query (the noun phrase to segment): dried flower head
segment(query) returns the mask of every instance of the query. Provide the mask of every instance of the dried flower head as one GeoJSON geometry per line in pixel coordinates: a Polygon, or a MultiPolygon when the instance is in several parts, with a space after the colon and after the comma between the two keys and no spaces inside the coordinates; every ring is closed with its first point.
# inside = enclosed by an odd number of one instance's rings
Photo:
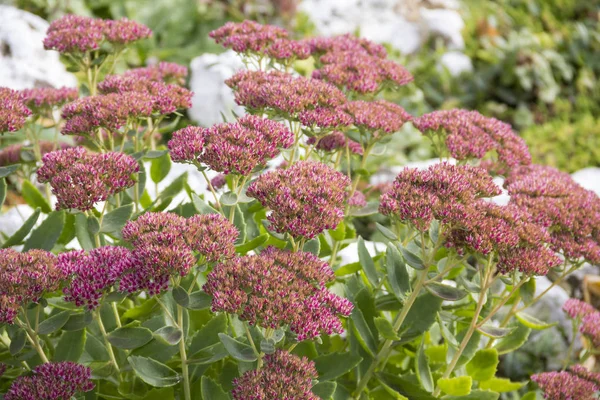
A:
{"type": "Polygon", "coordinates": [[[594,394],[600,389],[599,385],[589,380],[580,377],[570,372],[564,371],[559,372],[548,372],[532,375],[531,380],[537,383],[543,393],[545,399],[552,400],[591,400],[595,399],[594,394]]]}
{"type": "Polygon", "coordinates": [[[315,136],[311,137],[307,140],[307,144],[316,144],[316,149],[321,150],[327,152],[334,152],[338,150],[345,150],[347,145],[350,152],[354,154],[363,155],[363,149],[360,143],[354,141],[346,137],[341,131],[335,131],[331,133],[318,139],[315,136]]]}
{"type": "Polygon", "coordinates": [[[412,116],[405,111],[401,106],[384,100],[376,101],[356,101],[350,102],[345,106],[345,110],[353,117],[353,122],[359,129],[363,129],[372,133],[375,138],[381,136],[399,131],[405,123],[412,120],[412,116]]]}
{"type": "Polygon", "coordinates": [[[297,163],[285,170],[275,170],[260,176],[248,187],[247,194],[259,200],[263,205],[272,210],[268,218],[274,230],[280,233],[289,233],[295,237],[302,237],[310,239],[327,229],[334,229],[343,218],[343,208],[347,195],[346,188],[350,182],[347,176],[330,168],[326,165],[318,162],[303,161],[297,163]]]}
{"type": "Polygon", "coordinates": [[[320,398],[311,392],[312,380],[318,378],[314,363],[305,357],[301,358],[283,350],[279,350],[264,357],[264,366],[260,369],[247,371],[241,377],[234,379],[232,395],[234,400],[276,400],[283,399],[306,400],[316,400],[320,398]]]}
{"type": "Polygon", "coordinates": [[[16,378],[7,392],[4,397],[7,400],[68,400],[78,393],[91,391],[95,386],[91,379],[91,369],[82,365],[67,361],[65,362],[54,362],[42,364],[35,367],[30,375],[26,375],[16,378]]]}
{"type": "Polygon", "coordinates": [[[288,32],[281,28],[270,25],[263,25],[251,20],[246,20],[240,23],[229,22],[217,29],[210,32],[209,36],[214,39],[216,43],[220,44],[226,48],[230,48],[238,53],[261,52],[274,43],[279,39],[284,39],[288,37],[288,32]]]}
{"type": "Polygon", "coordinates": [[[71,88],[64,87],[60,88],[43,88],[25,89],[20,92],[24,103],[32,110],[38,112],[46,110],[51,110],[56,107],[59,107],[78,98],[78,88],[71,88]]]}
{"type": "Polygon", "coordinates": [[[188,74],[188,68],[185,66],[169,62],[160,62],[157,64],[128,70],[124,74],[125,77],[134,77],[138,79],[145,79],[153,81],[161,81],[169,84],[184,85],[188,74]]]}
{"type": "Polygon", "coordinates": [[[569,298],[564,304],[562,309],[573,319],[578,318],[582,318],[591,313],[597,312],[597,310],[590,304],[575,298],[569,298]]]}
{"type": "Polygon", "coordinates": [[[235,253],[235,249],[234,245],[239,233],[236,227],[223,216],[220,214],[207,214],[203,215],[195,215],[187,220],[187,228],[186,233],[187,241],[192,250],[200,254],[208,261],[212,262],[233,257],[235,253]]]}
{"type": "Polygon", "coordinates": [[[37,302],[44,292],[50,292],[56,290],[65,276],[56,265],[56,258],[52,253],[42,250],[35,249],[21,253],[9,248],[0,250],[0,322],[11,324],[18,313],[18,307],[26,305],[30,302],[37,302]]]}
{"type": "Polygon", "coordinates": [[[129,188],[135,184],[135,175],[139,170],[139,164],[133,157],[117,152],[111,152],[99,154],[87,153],[83,147],[78,147],[50,152],[42,157],[43,164],[37,172],[38,180],[42,183],[48,182],[57,198],[56,209],[77,209],[84,211],[91,209],[98,202],[107,200],[110,196],[129,188]]]}
{"type": "Polygon", "coordinates": [[[27,117],[31,115],[31,111],[26,106],[23,101],[19,92],[5,87],[0,87],[0,133],[17,131],[23,127],[26,121],[27,117]]]}
{"type": "Polygon", "coordinates": [[[342,331],[342,325],[338,318],[339,314],[349,316],[353,305],[346,299],[338,297],[325,288],[325,284],[333,280],[334,276],[330,266],[310,253],[300,252],[294,253],[269,247],[258,256],[239,257],[218,264],[208,276],[203,290],[213,296],[212,307],[213,311],[222,311],[239,315],[241,319],[266,328],[278,328],[288,325],[300,341],[318,336],[323,332],[330,334],[342,331]]]}

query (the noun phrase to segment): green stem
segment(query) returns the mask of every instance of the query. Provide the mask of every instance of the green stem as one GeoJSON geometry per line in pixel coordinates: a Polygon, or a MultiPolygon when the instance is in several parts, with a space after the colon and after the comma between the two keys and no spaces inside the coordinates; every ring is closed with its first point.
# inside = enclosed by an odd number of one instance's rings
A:
{"type": "Polygon", "coordinates": [[[114,366],[118,374],[120,374],[120,369],[117,361],[111,344],[108,339],[108,336],[101,317],[99,310],[94,313],[94,317],[97,323],[103,337],[107,351],[108,351],[109,357],[111,362],[114,366]]]}
{"type": "Polygon", "coordinates": [[[183,307],[177,304],[177,312],[179,329],[182,331],[182,337],[179,343],[179,349],[181,361],[181,365],[183,378],[183,388],[184,392],[185,400],[191,400],[191,392],[189,374],[187,361],[186,348],[186,344],[185,335],[183,327],[183,307]]]}
{"type": "Polygon", "coordinates": [[[120,328],[122,326],[118,310],[116,302],[112,302],[111,304],[114,315],[116,322],[118,328],[120,328]]]}
{"type": "Polygon", "coordinates": [[[257,357],[257,367],[259,370],[262,366],[262,353],[258,351],[258,349],[255,344],[250,331],[248,327],[247,323],[244,322],[244,326],[246,334],[250,344],[253,349],[255,354],[257,357]]]}

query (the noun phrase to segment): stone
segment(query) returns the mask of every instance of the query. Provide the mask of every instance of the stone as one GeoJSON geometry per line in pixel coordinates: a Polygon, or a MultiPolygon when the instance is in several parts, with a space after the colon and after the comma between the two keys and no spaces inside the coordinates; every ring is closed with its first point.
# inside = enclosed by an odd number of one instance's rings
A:
{"type": "Polygon", "coordinates": [[[440,59],[440,67],[445,67],[452,76],[458,76],[464,73],[469,73],[473,71],[473,65],[471,59],[463,53],[459,51],[450,51],[443,54],[440,59]]]}
{"type": "Polygon", "coordinates": [[[572,178],[579,184],[585,188],[594,192],[600,197],[600,167],[589,167],[579,170],[572,174],[572,178]]]}

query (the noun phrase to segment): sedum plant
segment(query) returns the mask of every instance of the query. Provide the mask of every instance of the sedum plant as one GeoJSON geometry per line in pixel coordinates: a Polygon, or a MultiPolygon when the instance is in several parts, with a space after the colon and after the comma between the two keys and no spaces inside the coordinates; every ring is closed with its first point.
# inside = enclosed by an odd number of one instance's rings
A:
{"type": "MultiPolygon", "coordinates": [[[[187,69],[167,62],[114,75],[114,65],[129,43],[149,37],[149,29],[129,20],[113,21],[67,16],[51,24],[44,46],[61,52],[87,83],[80,89],[48,89],[19,92],[0,88],[0,127],[4,132],[26,131],[29,142],[1,150],[0,201],[9,189],[18,190],[35,211],[17,232],[3,240],[0,255],[0,297],[2,390],[6,399],[359,399],[498,399],[503,392],[525,392],[524,383],[496,376],[499,357],[524,345],[531,330],[550,326],[525,310],[584,262],[600,263],[600,199],[554,168],[532,164],[528,148],[507,123],[467,110],[436,111],[417,117],[381,98],[381,91],[407,85],[413,78],[405,68],[388,58],[384,47],[352,36],[294,40],[286,30],[249,21],[229,23],[210,34],[216,42],[239,53],[247,68],[226,81],[248,115],[210,127],[189,126],[173,131],[178,111],[189,107],[191,94],[184,86],[187,69]],[[370,185],[371,163],[399,129],[410,122],[430,140],[440,162],[425,169],[405,168],[391,183],[370,185]],[[375,253],[353,227],[358,217],[378,217],[375,253]],[[187,173],[160,187],[174,163],[186,164],[207,180],[201,187],[187,178],[187,173]],[[559,278],[541,294],[535,291],[535,277],[553,270],[559,278]],[[294,72],[295,62],[311,58],[316,66],[310,77],[294,72]],[[493,181],[503,176],[509,204],[496,202],[503,189],[493,181]],[[55,141],[40,141],[41,126],[56,131],[55,141]],[[343,261],[353,248],[358,262],[343,261]]],[[[532,379],[549,399],[588,398],[599,388],[595,372],[567,363],[568,370],[535,375],[532,379]]],[[[570,311],[593,344],[597,335],[594,310],[570,311]]]]}

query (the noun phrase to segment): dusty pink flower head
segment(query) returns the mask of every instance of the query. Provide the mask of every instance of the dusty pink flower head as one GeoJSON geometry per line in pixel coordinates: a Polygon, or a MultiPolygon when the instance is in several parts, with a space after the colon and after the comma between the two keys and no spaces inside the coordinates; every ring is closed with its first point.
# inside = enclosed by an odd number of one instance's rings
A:
{"type": "Polygon", "coordinates": [[[258,177],[248,188],[247,194],[255,198],[272,211],[267,218],[271,223],[274,230],[280,233],[288,233],[295,237],[302,237],[310,239],[328,229],[334,229],[343,218],[343,208],[347,196],[346,187],[351,183],[346,175],[332,169],[323,163],[306,161],[301,161],[284,170],[274,170],[258,177]]]}
{"type": "Polygon", "coordinates": [[[232,394],[234,400],[278,400],[282,399],[307,400],[316,400],[320,398],[312,393],[312,380],[318,376],[314,363],[305,357],[299,357],[283,350],[279,350],[264,357],[264,365],[261,369],[247,371],[241,377],[234,379],[232,394]]]}
{"type": "Polygon", "coordinates": [[[187,226],[186,235],[188,244],[190,248],[204,257],[207,261],[212,262],[222,259],[230,258],[235,255],[235,249],[234,244],[239,234],[237,228],[226,218],[220,214],[206,214],[193,216],[187,220],[187,226]]]}
{"type": "Polygon", "coordinates": [[[129,188],[135,184],[135,175],[139,170],[139,164],[133,157],[117,152],[111,152],[99,154],[87,153],[85,149],[80,147],[55,151],[45,154],[42,159],[43,164],[37,172],[38,180],[42,183],[48,182],[57,198],[57,209],[77,209],[84,211],[91,209],[98,202],[107,200],[110,196],[129,188]]]}
{"type": "Polygon", "coordinates": [[[84,53],[88,51],[98,49],[104,38],[104,31],[106,27],[106,20],[74,15],[66,15],[50,23],[45,39],[43,40],[44,48],[48,50],[56,50],[61,53],[84,53]]]}
{"type": "Polygon", "coordinates": [[[125,77],[134,77],[138,79],[145,79],[153,81],[162,81],[168,84],[184,85],[188,74],[188,68],[185,66],[169,62],[160,62],[157,64],[128,70],[124,74],[125,77]]]}
{"type": "Polygon", "coordinates": [[[505,186],[511,197],[511,202],[527,210],[538,224],[545,226],[549,229],[551,247],[556,251],[561,251],[567,258],[576,259],[582,258],[592,263],[600,263],[600,198],[593,192],[585,189],[576,183],[570,176],[551,167],[534,165],[515,168],[505,181],[505,186]]]}
{"type": "Polygon", "coordinates": [[[88,254],[84,251],[73,251],[62,253],[58,256],[58,262],[57,267],[62,270],[65,275],[71,277],[69,284],[63,289],[66,301],[72,302],[77,306],[85,306],[89,311],[98,307],[100,299],[113,287],[119,278],[122,271],[134,268],[134,259],[132,253],[126,248],[114,246],[105,246],[93,249],[88,254]]]}
{"type": "Polygon", "coordinates": [[[373,42],[366,39],[353,36],[349,34],[342,35],[333,37],[320,37],[308,39],[305,41],[311,46],[311,52],[315,55],[322,55],[326,53],[334,53],[350,51],[369,55],[384,59],[388,56],[384,46],[373,42]]]}
{"type": "Polygon", "coordinates": [[[265,52],[268,56],[281,62],[288,60],[303,60],[309,58],[311,55],[311,48],[309,44],[303,41],[297,41],[284,38],[274,40],[266,49],[265,52]]]}
{"type": "Polygon", "coordinates": [[[598,311],[594,307],[586,302],[573,298],[569,298],[565,303],[562,308],[572,319],[585,317],[587,315],[598,311]]]}
{"type": "Polygon", "coordinates": [[[210,180],[210,185],[212,185],[213,189],[217,190],[223,188],[227,183],[225,174],[218,174],[210,180]]]}
{"type": "MultiPolygon", "coordinates": [[[[22,151],[31,146],[26,146],[20,143],[7,146],[4,149],[0,150],[0,166],[4,166],[17,163],[31,161],[28,159],[24,159],[22,156],[22,151]]],[[[40,151],[42,155],[58,149],[65,149],[71,147],[70,145],[64,142],[56,143],[48,141],[39,141],[40,151]]]]}
{"type": "Polygon", "coordinates": [[[224,48],[229,48],[239,53],[260,52],[275,42],[279,39],[284,39],[288,37],[288,32],[281,28],[271,25],[263,25],[251,20],[246,20],[240,23],[229,22],[217,29],[210,32],[209,36],[214,39],[216,43],[221,44],[224,48]]]}
{"type": "Polygon", "coordinates": [[[303,111],[298,114],[298,120],[304,125],[308,127],[317,127],[322,129],[347,127],[353,123],[353,118],[340,107],[332,108],[324,107],[320,107],[310,110],[303,111]]]}
{"type": "Polygon", "coordinates": [[[331,84],[319,80],[302,77],[297,77],[278,71],[265,72],[259,71],[240,71],[225,82],[234,90],[236,103],[251,109],[280,112],[290,116],[294,116],[301,112],[318,108],[334,108],[346,103],[346,97],[341,91],[331,84]]]}
{"type": "Polygon", "coordinates": [[[360,191],[356,190],[352,196],[348,199],[348,205],[352,207],[365,207],[367,204],[367,200],[364,194],[360,191]]]}
{"type": "Polygon", "coordinates": [[[26,106],[33,110],[50,109],[61,106],[66,103],[76,100],[78,97],[78,88],[72,88],[62,87],[60,88],[38,88],[21,90],[21,95],[26,106]]]}
{"type": "Polygon", "coordinates": [[[152,35],[152,31],[146,26],[126,18],[122,18],[118,20],[105,20],[104,33],[105,39],[109,42],[123,45],[147,38],[152,35]]]}
{"type": "Polygon", "coordinates": [[[435,111],[414,119],[413,124],[423,133],[427,135],[441,134],[444,139],[451,156],[459,160],[474,158],[481,159],[493,151],[495,155],[494,161],[486,163],[491,170],[497,173],[504,173],[517,166],[531,164],[531,157],[527,145],[512,129],[510,125],[494,118],[485,117],[476,111],[456,109],[450,110],[435,111]]]}
{"type": "Polygon", "coordinates": [[[581,365],[573,365],[568,368],[569,371],[580,378],[590,381],[600,386],[600,373],[590,371],[581,365]]]}
{"type": "Polygon", "coordinates": [[[209,274],[203,290],[213,296],[212,311],[222,311],[238,315],[243,320],[262,327],[275,329],[288,325],[299,341],[316,337],[323,332],[330,334],[343,331],[338,315],[348,316],[352,310],[352,304],[346,299],[337,296],[326,289],[324,285],[334,279],[333,272],[327,263],[320,260],[310,253],[300,252],[294,253],[269,247],[259,255],[234,258],[219,264],[209,274]]]}
{"type": "Polygon", "coordinates": [[[16,316],[20,306],[25,306],[30,302],[37,302],[44,292],[50,292],[56,290],[65,276],[56,265],[57,259],[52,253],[36,249],[25,252],[18,252],[10,248],[0,250],[0,322],[11,324],[16,316]]]}
{"type": "Polygon", "coordinates": [[[91,378],[91,369],[82,365],[68,361],[63,362],[52,362],[39,365],[35,367],[30,375],[24,375],[15,379],[4,397],[7,400],[68,400],[79,393],[91,391],[95,386],[91,378]]]}
{"type": "Polygon", "coordinates": [[[22,128],[26,121],[27,117],[31,115],[31,111],[25,105],[19,92],[5,87],[0,87],[0,134],[4,132],[13,132],[22,128]]]}
{"type": "Polygon", "coordinates": [[[582,334],[584,335],[593,343],[594,347],[599,348],[600,346],[600,312],[595,312],[586,315],[583,317],[581,325],[579,329],[582,334]]]}
{"type": "Polygon", "coordinates": [[[580,377],[568,371],[563,371],[559,372],[548,372],[532,375],[531,380],[538,384],[543,393],[544,398],[550,400],[592,400],[596,398],[594,395],[600,388],[598,384],[586,379],[580,377]]]}
{"type": "Polygon", "coordinates": [[[412,120],[412,116],[405,111],[401,106],[384,100],[372,101],[359,101],[350,102],[345,106],[345,110],[353,117],[353,122],[356,127],[371,132],[375,138],[399,131],[405,123],[412,120]]]}
{"type": "Polygon", "coordinates": [[[172,161],[181,163],[198,161],[203,152],[209,130],[205,128],[193,126],[188,126],[174,132],[171,139],[168,143],[168,148],[172,161]]]}
{"type": "Polygon", "coordinates": [[[329,134],[318,139],[315,136],[311,137],[307,140],[307,144],[316,144],[316,149],[321,150],[327,152],[334,152],[338,150],[345,150],[347,144],[351,153],[361,155],[363,154],[363,148],[359,143],[352,140],[346,137],[341,131],[335,131],[329,134]]]}

